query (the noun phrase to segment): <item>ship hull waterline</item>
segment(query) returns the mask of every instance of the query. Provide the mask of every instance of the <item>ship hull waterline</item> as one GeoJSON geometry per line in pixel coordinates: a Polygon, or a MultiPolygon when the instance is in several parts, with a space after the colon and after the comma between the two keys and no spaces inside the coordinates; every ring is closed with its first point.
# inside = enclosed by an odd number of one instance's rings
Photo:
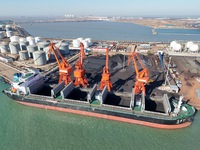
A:
{"type": "MultiPolygon", "coordinates": [[[[39,108],[48,110],[52,110],[57,111],[64,112],[81,115],[86,116],[94,117],[99,118],[116,121],[130,123],[139,125],[146,126],[154,128],[165,129],[179,129],[187,127],[191,125],[194,115],[191,116],[181,123],[177,124],[176,122],[180,120],[177,120],[169,121],[169,124],[166,124],[165,121],[158,121],[161,123],[156,123],[153,118],[149,118],[154,122],[148,121],[150,120],[146,121],[145,122],[146,118],[139,117],[139,119],[127,118],[131,115],[127,116],[119,116],[119,114],[111,113],[109,114],[108,112],[98,113],[101,111],[95,112],[89,111],[88,109],[86,110],[81,110],[81,108],[76,108],[78,109],[72,108],[69,107],[71,106],[66,106],[67,104],[64,106],[63,107],[59,105],[60,106],[53,106],[56,104],[54,103],[49,104],[50,102],[47,103],[39,101],[32,100],[21,97],[16,96],[5,93],[8,96],[13,100],[23,105],[39,108]]],[[[133,117],[133,115],[130,116],[133,117]]]]}

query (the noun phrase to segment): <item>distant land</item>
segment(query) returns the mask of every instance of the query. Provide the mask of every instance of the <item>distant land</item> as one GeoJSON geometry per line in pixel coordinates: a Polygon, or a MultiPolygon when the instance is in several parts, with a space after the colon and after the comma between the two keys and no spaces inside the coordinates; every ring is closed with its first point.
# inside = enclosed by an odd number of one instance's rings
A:
{"type": "Polygon", "coordinates": [[[163,28],[170,29],[168,28],[183,29],[200,29],[200,18],[196,17],[197,18],[192,17],[178,18],[158,17],[112,17],[92,16],[78,16],[70,15],[66,15],[63,17],[22,17],[24,16],[13,18],[8,18],[8,20],[12,20],[16,23],[32,23],[57,22],[74,22],[93,21],[104,21],[121,22],[125,22],[132,23],[140,25],[147,26],[153,28],[163,28]]]}

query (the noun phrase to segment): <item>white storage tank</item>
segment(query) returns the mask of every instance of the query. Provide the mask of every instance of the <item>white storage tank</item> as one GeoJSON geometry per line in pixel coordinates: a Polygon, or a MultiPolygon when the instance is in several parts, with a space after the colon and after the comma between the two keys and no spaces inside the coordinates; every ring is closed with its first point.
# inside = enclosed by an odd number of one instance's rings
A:
{"type": "Polygon", "coordinates": [[[37,51],[33,52],[33,54],[34,64],[39,66],[44,65],[45,65],[47,61],[46,58],[46,53],[43,51],[37,51]]]}
{"type": "Polygon", "coordinates": [[[0,25],[0,31],[6,30],[5,29],[5,25],[0,25]]]}
{"type": "Polygon", "coordinates": [[[188,41],[186,44],[186,48],[189,49],[191,45],[195,44],[191,41],[188,41]]]}
{"type": "Polygon", "coordinates": [[[29,43],[29,45],[35,45],[36,43],[35,44],[35,40],[32,36],[31,38],[28,38],[27,40],[29,43]]]}
{"type": "Polygon", "coordinates": [[[4,31],[0,31],[0,39],[4,38],[5,36],[5,32],[4,31]]]}
{"type": "Polygon", "coordinates": [[[48,47],[50,43],[45,41],[43,42],[41,42],[37,43],[38,49],[39,50],[43,50],[44,48],[48,47]]]}
{"type": "Polygon", "coordinates": [[[0,45],[1,54],[2,53],[6,53],[10,52],[9,46],[8,43],[4,42],[3,41],[0,45]]]}
{"type": "Polygon", "coordinates": [[[191,46],[190,44],[189,51],[194,52],[198,52],[199,50],[199,46],[196,44],[192,44],[191,46]]]}
{"type": "Polygon", "coordinates": [[[27,39],[23,37],[19,37],[19,42],[26,42],[27,40],[27,39]]]}
{"type": "Polygon", "coordinates": [[[73,42],[73,47],[75,48],[79,48],[80,46],[80,41],[78,39],[74,39],[73,42]]]}
{"type": "MultiPolygon", "coordinates": [[[[47,47],[42,50],[45,52],[46,56],[46,60],[55,60],[55,56],[54,56],[53,52],[49,54],[49,47],[47,47]],[[49,55],[50,55],[50,56],[49,57],[49,55]]],[[[56,51],[57,55],[55,55],[59,58],[61,57],[59,55],[56,51]]]]}
{"type": "Polygon", "coordinates": [[[60,42],[56,44],[56,46],[59,50],[62,55],[65,55],[69,53],[69,45],[68,44],[63,42],[61,44],[60,42]]]}
{"type": "Polygon", "coordinates": [[[28,47],[29,43],[28,41],[21,41],[19,42],[20,46],[20,49],[23,50],[27,50],[27,45],[28,47]]]}
{"type": "Polygon", "coordinates": [[[85,49],[89,47],[89,45],[88,41],[84,40],[82,42],[84,46],[85,49]]]}
{"type": "Polygon", "coordinates": [[[176,41],[172,41],[170,44],[170,48],[172,48],[178,43],[176,41]]]}
{"type": "Polygon", "coordinates": [[[86,38],[85,41],[88,41],[89,46],[93,45],[92,44],[92,39],[90,38],[86,38]]]}
{"type": "Polygon", "coordinates": [[[37,51],[38,49],[39,48],[35,45],[28,45],[27,48],[28,54],[30,58],[33,58],[33,52],[37,51]]]}
{"type": "Polygon", "coordinates": [[[6,36],[9,37],[13,36],[14,35],[13,31],[6,31],[6,36]]]}
{"type": "Polygon", "coordinates": [[[15,42],[10,42],[9,45],[10,50],[11,54],[18,54],[20,49],[20,47],[19,43],[15,42]]]}
{"type": "Polygon", "coordinates": [[[42,38],[40,37],[35,37],[35,43],[37,43],[42,42],[42,38]]]}
{"type": "Polygon", "coordinates": [[[5,27],[6,31],[12,31],[12,29],[11,25],[6,25],[5,27]]]}
{"type": "Polygon", "coordinates": [[[84,39],[81,37],[77,38],[77,41],[78,39],[81,43],[84,39]]]}
{"type": "Polygon", "coordinates": [[[177,44],[173,46],[173,50],[176,52],[180,52],[182,48],[181,44],[177,43],[177,44]]]}
{"type": "Polygon", "coordinates": [[[28,52],[29,51],[23,50],[19,52],[20,60],[28,60],[29,59],[28,52]]]}
{"type": "Polygon", "coordinates": [[[19,37],[17,36],[11,36],[10,39],[11,42],[19,42],[19,37]]]}

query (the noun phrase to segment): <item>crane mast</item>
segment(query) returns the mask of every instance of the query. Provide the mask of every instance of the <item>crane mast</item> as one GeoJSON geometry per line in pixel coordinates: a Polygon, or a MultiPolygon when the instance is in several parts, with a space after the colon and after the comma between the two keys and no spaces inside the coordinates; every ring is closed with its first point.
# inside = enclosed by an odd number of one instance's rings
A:
{"type": "Polygon", "coordinates": [[[103,69],[102,77],[100,87],[99,89],[102,90],[106,85],[108,89],[108,91],[110,91],[112,87],[112,82],[111,84],[109,69],[108,65],[109,59],[108,48],[106,48],[106,65],[103,69]]]}
{"type": "MultiPolygon", "coordinates": [[[[142,61],[139,56],[137,52],[134,50],[129,57],[128,61],[128,65],[130,65],[130,62],[133,60],[135,70],[136,74],[136,79],[133,90],[132,91],[132,96],[130,106],[132,108],[134,108],[135,105],[140,106],[142,112],[143,111],[145,110],[145,95],[146,91],[145,86],[149,81],[149,76],[148,69],[143,65],[142,61]],[[136,57],[139,62],[142,68],[142,70],[139,70],[138,67],[136,59],[136,57]]],[[[137,47],[136,45],[135,50],[137,47]]]]}
{"type": "Polygon", "coordinates": [[[80,43],[80,56],[78,60],[75,65],[76,70],[74,72],[75,81],[74,84],[76,86],[80,86],[84,87],[88,85],[88,82],[85,75],[85,70],[83,68],[83,59],[85,58],[84,47],[83,43],[80,43]]]}
{"type": "Polygon", "coordinates": [[[63,57],[59,50],[56,46],[54,42],[52,42],[49,46],[49,50],[48,57],[50,57],[50,54],[53,53],[58,64],[59,70],[59,83],[63,81],[64,81],[67,86],[71,81],[71,77],[70,77],[72,70],[72,68],[65,58],[63,57]],[[61,60],[60,62],[59,58],[60,56],[61,60]]]}

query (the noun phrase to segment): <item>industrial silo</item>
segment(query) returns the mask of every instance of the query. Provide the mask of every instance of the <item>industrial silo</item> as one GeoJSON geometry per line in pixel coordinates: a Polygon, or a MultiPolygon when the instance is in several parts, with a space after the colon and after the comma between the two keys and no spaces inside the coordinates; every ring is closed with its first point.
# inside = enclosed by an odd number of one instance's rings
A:
{"type": "Polygon", "coordinates": [[[2,39],[6,36],[5,35],[4,31],[0,31],[0,39],[2,39]]]}
{"type": "Polygon", "coordinates": [[[196,44],[192,44],[191,46],[190,44],[189,50],[190,52],[197,53],[199,50],[199,46],[196,44]]]}
{"type": "Polygon", "coordinates": [[[4,42],[3,41],[0,45],[1,54],[2,53],[6,53],[10,52],[9,46],[8,43],[4,42]]]}
{"type": "Polygon", "coordinates": [[[89,47],[89,45],[88,41],[84,40],[82,42],[84,46],[85,49],[89,47]]]}
{"type": "Polygon", "coordinates": [[[14,34],[14,32],[12,31],[6,31],[6,36],[9,37],[13,36],[14,34]]]}
{"type": "Polygon", "coordinates": [[[19,42],[19,37],[17,36],[11,36],[10,39],[11,42],[19,42]]]}
{"type": "Polygon", "coordinates": [[[44,65],[45,65],[47,60],[46,59],[46,55],[44,51],[37,51],[33,52],[33,54],[34,64],[39,66],[44,65]]]}
{"type": "Polygon", "coordinates": [[[181,44],[177,43],[173,46],[173,51],[176,52],[181,52],[182,48],[181,44]]]}
{"type": "Polygon", "coordinates": [[[84,39],[81,37],[77,38],[77,41],[78,39],[81,43],[84,39]]]}
{"type": "Polygon", "coordinates": [[[75,48],[79,48],[80,46],[80,41],[78,39],[74,39],[73,42],[73,47],[75,48]]]}
{"type": "MultiPolygon", "coordinates": [[[[42,50],[45,52],[46,56],[46,60],[55,60],[55,56],[53,52],[51,53],[50,54],[49,47],[47,47],[42,50]]],[[[60,57],[60,56],[56,51],[56,55],[59,59],[60,57]]]]}
{"type": "Polygon", "coordinates": [[[20,60],[28,60],[29,59],[28,52],[29,51],[23,50],[19,52],[20,60]]]}
{"type": "Polygon", "coordinates": [[[33,38],[28,38],[27,40],[29,43],[29,45],[35,45],[36,43],[35,44],[35,39],[33,38]]]}
{"type": "Polygon", "coordinates": [[[19,43],[15,42],[10,42],[9,45],[10,50],[11,54],[18,54],[20,49],[20,47],[19,43]]]}
{"type": "Polygon", "coordinates": [[[93,45],[92,44],[92,39],[90,38],[86,38],[85,41],[88,41],[89,46],[93,45]]]}
{"type": "Polygon", "coordinates": [[[0,25],[0,31],[4,31],[5,29],[5,25],[0,25]]]}
{"type": "Polygon", "coordinates": [[[5,27],[6,31],[12,31],[12,29],[11,25],[6,25],[5,27]]]}
{"type": "Polygon", "coordinates": [[[35,43],[37,43],[42,42],[42,38],[40,37],[35,37],[35,43]]]}
{"type": "Polygon", "coordinates": [[[37,51],[38,49],[39,48],[35,45],[28,45],[27,48],[28,54],[30,58],[33,58],[33,52],[37,51]]]}
{"type": "Polygon", "coordinates": [[[191,45],[195,44],[191,41],[188,41],[186,44],[186,48],[189,49],[191,45]]]}
{"type": "Polygon", "coordinates": [[[56,47],[59,48],[60,53],[63,55],[65,55],[69,53],[69,45],[68,44],[63,42],[60,42],[56,44],[56,47]]]}
{"type": "Polygon", "coordinates": [[[43,50],[44,48],[48,47],[50,43],[45,41],[43,42],[41,42],[37,43],[38,49],[39,50],[43,50]]]}
{"type": "Polygon", "coordinates": [[[28,47],[29,43],[28,41],[21,41],[19,42],[20,46],[20,49],[23,50],[27,50],[27,45],[28,47]]]}

